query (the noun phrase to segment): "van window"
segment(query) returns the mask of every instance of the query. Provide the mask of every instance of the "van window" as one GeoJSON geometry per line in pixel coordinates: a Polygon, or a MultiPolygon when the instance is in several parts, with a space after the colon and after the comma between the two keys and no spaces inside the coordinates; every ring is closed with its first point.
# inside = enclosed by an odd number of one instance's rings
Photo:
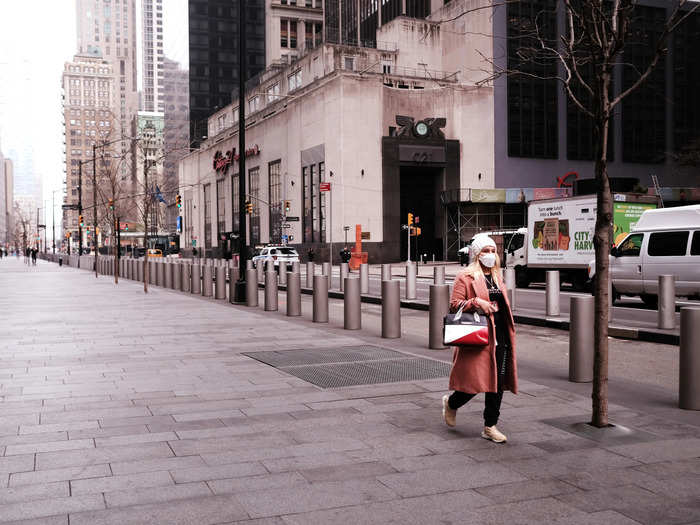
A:
{"type": "Polygon", "coordinates": [[[617,251],[617,257],[634,256],[639,256],[641,252],[641,247],[643,239],[643,234],[634,234],[627,237],[622,243],[619,247],[617,251]]]}
{"type": "Polygon", "coordinates": [[[694,232],[693,237],[690,254],[693,255],[700,255],[700,230],[694,232]]]}
{"type": "Polygon", "coordinates": [[[650,235],[648,250],[649,256],[682,256],[686,254],[689,232],[687,231],[678,231],[676,232],[657,232],[650,235]]]}
{"type": "Polygon", "coordinates": [[[523,247],[524,243],[524,235],[516,233],[511,238],[510,243],[508,247],[508,251],[515,251],[523,247]]]}

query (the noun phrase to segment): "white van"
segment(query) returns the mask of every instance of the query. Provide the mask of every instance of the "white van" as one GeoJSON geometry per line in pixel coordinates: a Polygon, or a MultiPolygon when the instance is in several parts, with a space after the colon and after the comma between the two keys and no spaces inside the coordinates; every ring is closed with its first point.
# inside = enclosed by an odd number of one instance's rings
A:
{"type": "MultiPolygon", "coordinates": [[[[676,296],[700,297],[700,204],[682,207],[666,208],[645,211],[632,230],[617,247],[611,248],[611,267],[612,283],[615,295],[640,295],[645,304],[653,306],[657,301],[659,275],[670,274],[675,275],[676,296]]],[[[595,271],[594,263],[589,266],[589,275],[593,278],[595,271]]]]}

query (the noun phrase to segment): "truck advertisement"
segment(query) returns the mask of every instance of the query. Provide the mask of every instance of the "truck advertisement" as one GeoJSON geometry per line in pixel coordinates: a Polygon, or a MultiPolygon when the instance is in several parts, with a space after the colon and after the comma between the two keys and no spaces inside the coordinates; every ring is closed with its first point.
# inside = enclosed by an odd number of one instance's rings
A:
{"type": "Polygon", "coordinates": [[[656,208],[656,204],[644,203],[622,202],[614,202],[613,207],[613,221],[614,225],[613,238],[613,242],[616,247],[634,227],[644,211],[656,208]]]}

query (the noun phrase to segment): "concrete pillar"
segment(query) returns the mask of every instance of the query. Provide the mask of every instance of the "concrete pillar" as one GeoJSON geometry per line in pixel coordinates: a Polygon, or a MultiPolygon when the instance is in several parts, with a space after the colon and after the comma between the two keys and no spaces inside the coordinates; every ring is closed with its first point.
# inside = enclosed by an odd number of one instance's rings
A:
{"type": "Polygon", "coordinates": [[[204,297],[212,297],[213,293],[213,268],[212,264],[206,264],[202,269],[202,288],[201,292],[204,297]]]}
{"type": "Polygon", "coordinates": [[[238,266],[232,265],[229,270],[229,302],[234,304],[236,283],[240,277],[240,267],[238,266]]]}
{"type": "Polygon", "coordinates": [[[274,268],[265,272],[264,306],[265,311],[278,311],[278,291],[277,274],[274,268]]]}
{"type": "Polygon", "coordinates": [[[445,284],[445,270],[444,266],[440,265],[434,267],[434,285],[441,285],[445,284]]]}
{"type": "Polygon", "coordinates": [[[322,274],[327,277],[328,284],[327,286],[328,290],[332,289],[332,270],[333,270],[331,265],[330,262],[323,262],[322,265],[322,274]]]}
{"type": "Polygon", "coordinates": [[[201,294],[201,290],[202,286],[201,278],[202,264],[193,264],[191,267],[191,281],[190,290],[192,294],[201,294]]]}
{"type": "Polygon", "coordinates": [[[700,410],[700,307],[683,307],[681,311],[679,365],[679,408],[689,410],[700,410]]]}
{"type": "Polygon", "coordinates": [[[658,329],[675,329],[675,275],[658,275],[658,329]]]}
{"type": "Polygon", "coordinates": [[[185,263],[181,265],[181,291],[186,292],[190,292],[191,283],[191,279],[190,274],[192,265],[189,263],[185,263]]]}
{"type": "Polygon", "coordinates": [[[360,284],[361,294],[369,294],[369,265],[365,263],[361,263],[360,268],[360,284]]]}
{"type": "Polygon", "coordinates": [[[220,300],[226,300],[226,275],[227,269],[224,265],[220,265],[216,267],[216,278],[215,299],[220,300]]]}
{"type": "Polygon", "coordinates": [[[344,328],[348,330],[357,330],[361,329],[361,303],[360,282],[359,278],[345,277],[343,282],[344,298],[344,328]]]}
{"type": "Polygon", "coordinates": [[[294,261],[292,264],[292,273],[300,273],[300,262],[298,261],[294,261]]]}
{"type": "Polygon", "coordinates": [[[401,337],[400,291],[399,280],[383,280],[381,285],[382,293],[382,306],[381,310],[382,316],[382,338],[397,338],[401,337]]]}
{"type": "Polygon", "coordinates": [[[516,289],[515,268],[506,268],[504,272],[504,277],[505,285],[507,289],[508,297],[512,311],[515,309],[516,299],[515,297],[516,289]]]}
{"type": "Polygon", "coordinates": [[[287,264],[285,263],[281,263],[279,267],[279,284],[282,285],[286,285],[287,283],[287,264]]]}
{"type": "Polygon", "coordinates": [[[301,278],[300,273],[290,272],[287,276],[287,305],[286,316],[301,316],[301,278]]]}
{"type": "Polygon", "coordinates": [[[262,283],[264,278],[264,265],[263,261],[259,260],[256,264],[256,282],[258,283],[262,283]]]}
{"type": "Polygon", "coordinates": [[[560,315],[560,280],[558,271],[546,271],[546,317],[556,317],[560,315]]]}
{"type": "Polygon", "coordinates": [[[449,312],[449,285],[443,284],[434,284],[429,286],[429,349],[443,349],[447,347],[443,344],[443,324],[444,318],[449,312]]]}
{"type": "Polygon", "coordinates": [[[345,291],[344,290],[344,280],[348,277],[349,273],[349,268],[348,263],[341,263],[340,266],[340,280],[339,287],[341,292],[345,291]]]}
{"type": "Polygon", "coordinates": [[[258,307],[258,292],[257,269],[247,269],[246,272],[246,305],[249,307],[258,307]]]}
{"type": "Polygon", "coordinates": [[[391,280],[392,278],[392,274],[391,265],[389,264],[382,264],[381,267],[381,281],[391,280]]]}
{"type": "Polygon", "coordinates": [[[163,262],[164,270],[164,288],[172,288],[173,278],[173,264],[170,262],[163,262]]]}
{"type": "Polygon", "coordinates": [[[593,378],[594,354],[594,296],[575,296],[570,299],[569,359],[569,382],[591,382],[593,378]]]}
{"type": "Polygon", "coordinates": [[[315,273],[315,264],[312,262],[307,262],[306,265],[306,288],[313,288],[313,277],[315,273]]]}
{"type": "Polygon", "coordinates": [[[180,291],[182,288],[182,272],[181,268],[183,264],[178,263],[173,265],[173,275],[172,288],[177,291],[180,291]]]}
{"type": "Polygon", "coordinates": [[[314,275],[313,284],[313,322],[320,323],[327,323],[329,319],[328,292],[328,279],[326,275],[314,275]]]}
{"type": "Polygon", "coordinates": [[[406,267],[406,281],[405,285],[406,299],[409,300],[416,300],[416,288],[417,268],[416,264],[411,262],[407,262],[406,267]]]}
{"type": "Polygon", "coordinates": [[[252,260],[248,259],[247,261],[246,259],[246,271],[250,269],[254,269],[254,265],[252,260]]]}

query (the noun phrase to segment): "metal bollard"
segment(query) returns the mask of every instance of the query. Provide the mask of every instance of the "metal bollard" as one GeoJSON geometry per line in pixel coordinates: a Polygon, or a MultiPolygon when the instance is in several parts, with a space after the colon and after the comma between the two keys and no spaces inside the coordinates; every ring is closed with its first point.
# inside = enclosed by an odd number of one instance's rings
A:
{"type": "Polygon", "coordinates": [[[271,259],[269,260],[267,260],[265,266],[265,271],[267,272],[272,271],[276,270],[275,269],[274,261],[271,259]]]}
{"type": "Polygon", "coordinates": [[[169,262],[164,263],[164,288],[172,288],[173,278],[173,264],[169,262]]]}
{"type": "Polygon", "coordinates": [[[675,329],[675,275],[658,275],[658,329],[675,329]]]}
{"type": "Polygon", "coordinates": [[[181,271],[181,291],[186,292],[190,292],[191,280],[190,274],[192,265],[190,263],[186,263],[181,265],[182,266],[181,271]]]}
{"type": "Polygon", "coordinates": [[[560,286],[559,271],[546,271],[546,317],[555,317],[560,315],[560,286]]]}
{"type": "Polygon", "coordinates": [[[287,264],[285,263],[281,263],[279,267],[279,284],[282,285],[286,285],[287,283],[287,264]]]}
{"type": "Polygon", "coordinates": [[[182,288],[182,272],[181,268],[183,265],[178,263],[173,265],[173,283],[172,288],[177,291],[180,291],[182,288]]]}
{"type": "Polygon", "coordinates": [[[348,263],[341,263],[340,266],[340,277],[339,288],[342,293],[344,290],[344,282],[347,277],[348,277],[349,273],[349,268],[348,263]]]}
{"type": "Polygon", "coordinates": [[[444,266],[435,266],[433,271],[434,277],[434,285],[444,285],[445,283],[445,270],[444,266]]]}
{"type": "Polygon", "coordinates": [[[246,271],[250,269],[254,269],[254,265],[252,260],[248,259],[247,261],[246,259],[246,271]]]}
{"type": "Polygon", "coordinates": [[[240,267],[232,265],[229,270],[229,302],[234,304],[236,283],[240,277],[240,267]]]}
{"type": "Polygon", "coordinates": [[[382,283],[382,306],[381,310],[382,320],[382,338],[397,338],[401,337],[400,293],[400,286],[398,280],[384,280],[382,283]]]}
{"type": "Polygon", "coordinates": [[[258,260],[256,264],[256,282],[258,283],[262,283],[264,278],[264,264],[262,260],[258,260]]]}
{"type": "Polygon", "coordinates": [[[357,330],[361,329],[361,304],[360,281],[358,278],[345,277],[343,282],[344,296],[344,329],[349,330],[357,330]]]}
{"type": "Polygon", "coordinates": [[[443,284],[434,284],[429,286],[429,349],[442,349],[446,348],[443,342],[443,324],[444,318],[449,312],[449,285],[443,284]]]}
{"type": "Polygon", "coordinates": [[[265,273],[264,307],[264,311],[278,311],[278,291],[277,274],[274,269],[265,273]]]}
{"type": "Polygon", "coordinates": [[[411,262],[407,262],[406,267],[406,281],[405,285],[406,299],[409,300],[416,300],[416,276],[417,268],[416,264],[411,262]]]}
{"type": "Polygon", "coordinates": [[[193,264],[191,268],[191,277],[190,292],[193,294],[201,294],[201,277],[202,265],[198,264],[193,264]]]}
{"type": "Polygon", "coordinates": [[[137,261],[137,275],[138,279],[136,279],[140,282],[144,282],[144,267],[145,263],[146,262],[138,260],[140,261],[137,261]]]}
{"type": "Polygon", "coordinates": [[[391,265],[389,264],[382,264],[381,267],[381,281],[391,280],[392,278],[392,272],[391,265]]]}
{"type": "Polygon", "coordinates": [[[301,316],[301,277],[299,272],[290,272],[287,276],[287,305],[286,316],[301,316]]]}
{"type": "Polygon", "coordinates": [[[306,265],[306,288],[313,288],[313,277],[315,273],[315,264],[312,262],[307,262],[306,265]]]}
{"type": "Polygon", "coordinates": [[[258,293],[257,270],[255,269],[247,269],[246,272],[246,305],[249,307],[258,307],[258,293]]]}
{"type": "Polygon", "coordinates": [[[220,300],[226,300],[226,267],[222,265],[216,267],[216,280],[215,295],[215,299],[220,300]]]}
{"type": "Polygon", "coordinates": [[[327,276],[328,285],[327,286],[328,290],[332,289],[332,269],[333,271],[331,264],[328,262],[323,262],[322,265],[322,275],[327,276]]]}
{"type": "Polygon", "coordinates": [[[514,268],[506,268],[504,272],[504,279],[510,305],[512,312],[515,308],[515,293],[516,289],[515,270],[514,268]]]}
{"type": "Polygon", "coordinates": [[[365,263],[360,263],[360,288],[361,294],[369,294],[369,265],[365,263]]]}
{"type": "Polygon", "coordinates": [[[689,410],[700,410],[700,307],[685,307],[681,309],[679,365],[679,408],[689,410]]]}
{"type": "Polygon", "coordinates": [[[202,286],[201,292],[204,297],[211,297],[213,294],[213,269],[214,267],[210,264],[208,264],[203,267],[202,272],[202,286]]]}
{"type": "Polygon", "coordinates": [[[315,275],[313,281],[313,322],[318,323],[327,323],[329,319],[328,288],[328,279],[326,275],[315,275]]]}
{"type": "Polygon", "coordinates": [[[575,296],[570,298],[569,362],[569,382],[591,382],[593,378],[594,356],[594,296],[575,296]]]}
{"type": "Polygon", "coordinates": [[[292,273],[296,273],[299,274],[300,272],[300,262],[298,261],[294,261],[292,264],[292,273]]]}
{"type": "Polygon", "coordinates": [[[156,278],[157,280],[156,285],[160,287],[163,287],[164,283],[164,277],[165,263],[161,262],[157,262],[156,265],[156,278]]]}

